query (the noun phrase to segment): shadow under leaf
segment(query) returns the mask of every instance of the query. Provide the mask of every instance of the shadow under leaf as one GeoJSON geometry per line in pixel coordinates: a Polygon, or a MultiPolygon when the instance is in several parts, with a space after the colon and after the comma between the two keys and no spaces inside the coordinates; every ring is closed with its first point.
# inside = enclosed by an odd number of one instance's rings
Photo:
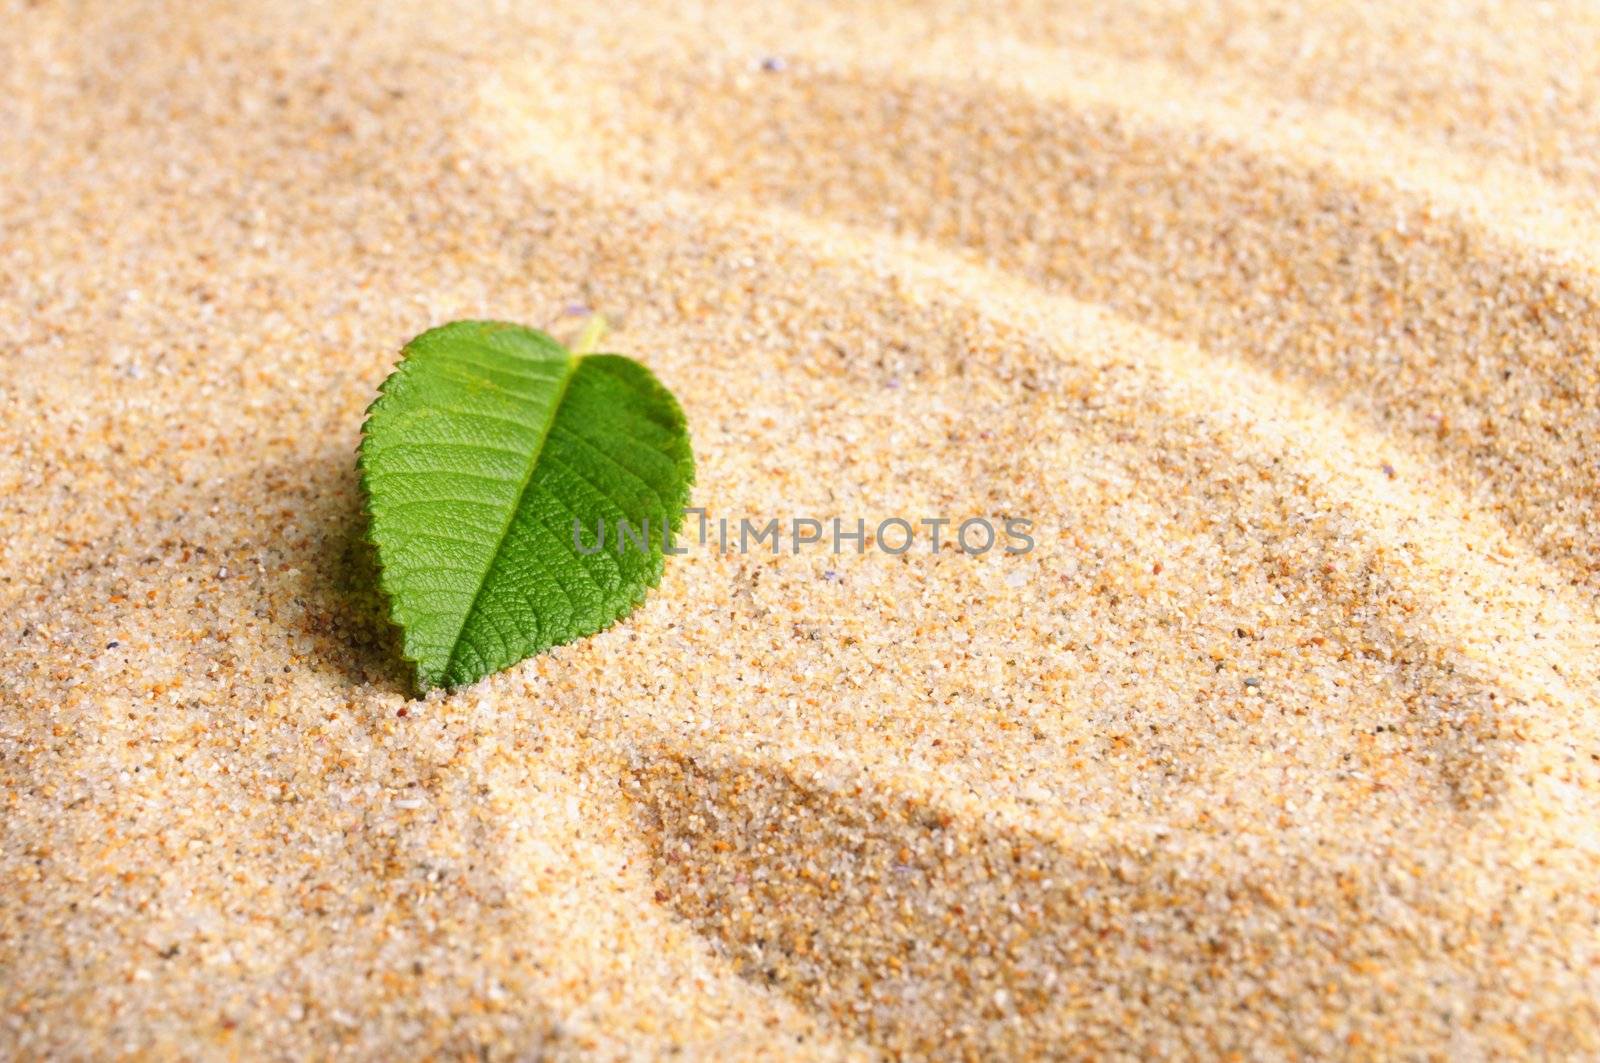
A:
{"type": "Polygon", "coordinates": [[[318,640],[328,644],[319,647],[321,657],[335,664],[351,684],[376,686],[388,693],[413,694],[410,667],[402,656],[400,633],[388,620],[388,606],[378,583],[379,564],[375,547],[367,540],[367,520],[358,486],[343,494],[343,503],[323,536],[308,583],[308,600],[314,612],[312,628],[318,640]]]}

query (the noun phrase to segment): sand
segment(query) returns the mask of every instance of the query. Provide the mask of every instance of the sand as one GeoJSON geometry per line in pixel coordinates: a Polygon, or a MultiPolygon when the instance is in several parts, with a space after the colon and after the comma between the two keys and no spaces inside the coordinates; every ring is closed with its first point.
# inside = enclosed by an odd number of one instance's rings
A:
{"type": "Polygon", "coordinates": [[[1276,3],[891,3],[596,5],[8,5],[0,54],[0,1057],[471,1059],[1587,1056],[1600,1053],[1600,525],[1600,18],[1585,4],[1402,3],[1324,11],[1276,3]],[[612,319],[612,346],[647,361],[686,406],[710,517],[1029,517],[1033,553],[686,554],[627,622],[460,691],[413,701],[371,594],[353,457],[363,409],[409,337],[455,317],[501,317],[571,334],[592,310],[612,319]]]}

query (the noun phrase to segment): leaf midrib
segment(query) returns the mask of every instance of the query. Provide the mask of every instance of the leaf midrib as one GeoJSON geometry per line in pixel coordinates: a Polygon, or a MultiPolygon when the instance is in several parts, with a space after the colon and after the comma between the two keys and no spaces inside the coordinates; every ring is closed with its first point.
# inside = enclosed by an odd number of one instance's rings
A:
{"type": "Polygon", "coordinates": [[[463,632],[477,609],[485,586],[520,510],[572,380],[583,357],[568,351],[566,370],[550,408],[549,415],[533,448],[513,503],[478,581],[471,603],[462,615],[461,623],[451,642],[450,651],[441,678],[446,683],[454,672],[463,632]]]}

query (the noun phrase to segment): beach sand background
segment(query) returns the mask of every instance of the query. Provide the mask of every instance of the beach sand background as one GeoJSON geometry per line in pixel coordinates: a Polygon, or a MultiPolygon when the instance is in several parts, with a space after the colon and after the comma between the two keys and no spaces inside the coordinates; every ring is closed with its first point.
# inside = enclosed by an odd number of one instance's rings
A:
{"type": "Polygon", "coordinates": [[[1600,1053],[1600,746],[1596,706],[1600,587],[1600,11],[1584,3],[826,3],[7,5],[0,61],[0,1054],[10,1058],[756,1058],[1214,1056],[1480,1057],[1600,1053]],[[687,554],[627,622],[453,694],[412,701],[370,595],[354,459],[363,410],[410,336],[455,317],[494,317],[572,332],[589,309],[613,319],[612,346],[648,362],[687,408],[710,517],[1031,517],[1033,553],[687,554]]]}

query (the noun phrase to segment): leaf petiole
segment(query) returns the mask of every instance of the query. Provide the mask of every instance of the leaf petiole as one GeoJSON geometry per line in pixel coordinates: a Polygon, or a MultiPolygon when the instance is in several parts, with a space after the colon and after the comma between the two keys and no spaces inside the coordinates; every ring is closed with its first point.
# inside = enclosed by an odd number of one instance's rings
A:
{"type": "Polygon", "coordinates": [[[580,356],[596,352],[599,344],[609,330],[609,325],[604,315],[597,313],[590,316],[586,322],[572,349],[573,353],[580,356]]]}

